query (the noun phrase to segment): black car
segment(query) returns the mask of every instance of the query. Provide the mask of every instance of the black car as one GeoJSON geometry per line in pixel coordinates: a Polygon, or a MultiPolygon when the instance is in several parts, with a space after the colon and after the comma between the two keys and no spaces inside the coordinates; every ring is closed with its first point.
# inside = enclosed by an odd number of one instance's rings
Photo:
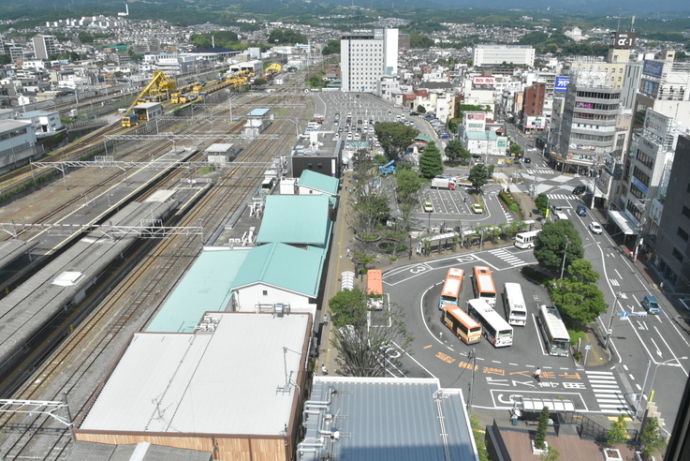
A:
{"type": "Polygon", "coordinates": [[[523,159],[523,162],[528,164],[531,163],[531,159],[526,157],[526,158],[523,159]]]}
{"type": "Polygon", "coordinates": [[[583,185],[579,185],[575,187],[572,192],[575,195],[581,195],[586,192],[586,187],[583,185]]]}

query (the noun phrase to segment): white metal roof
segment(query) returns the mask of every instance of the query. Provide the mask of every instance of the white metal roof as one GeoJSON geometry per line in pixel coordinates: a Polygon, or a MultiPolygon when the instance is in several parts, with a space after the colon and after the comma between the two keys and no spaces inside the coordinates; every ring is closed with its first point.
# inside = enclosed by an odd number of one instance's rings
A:
{"type": "Polygon", "coordinates": [[[232,149],[233,145],[234,144],[228,143],[214,143],[209,146],[205,151],[207,153],[226,153],[232,149]]]}
{"type": "Polygon", "coordinates": [[[81,426],[83,430],[119,431],[272,435],[283,435],[290,418],[290,411],[297,388],[292,384],[285,393],[278,389],[286,385],[286,376],[292,383],[296,383],[308,325],[308,315],[293,314],[278,317],[268,314],[242,313],[213,313],[212,317],[218,321],[215,332],[190,334],[148,333],[136,334],[81,426]]]}

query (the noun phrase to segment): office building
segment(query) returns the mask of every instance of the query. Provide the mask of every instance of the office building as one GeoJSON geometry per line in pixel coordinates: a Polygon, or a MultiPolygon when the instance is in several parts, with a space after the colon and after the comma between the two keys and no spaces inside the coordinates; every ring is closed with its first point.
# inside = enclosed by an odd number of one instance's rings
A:
{"type": "Polygon", "coordinates": [[[397,75],[398,41],[398,29],[376,29],[374,30],[356,31],[343,35],[341,42],[341,91],[346,92],[365,92],[380,94],[380,82],[383,75],[397,75]]]}
{"type": "Polygon", "coordinates": [[[50,56],[57,53],[56,41],[54,36],[48,35],[37,35],[33,37],[33,43],[35,55],[37,59],[49,59],[50,56]]]}
{"type": "Polygon", "coordinates": [[[643,65],[637,100],[636,112],[648,108],[675,119],[685,126],[690,126],[690,63],[684,62],[674,62],[675,51],[667,51],[663,60],[645,60],[643,65]]]}
{"type": "Polygon", "coordinates": [[[535,50],[532,46],[512,45],[477,45],[474,49],[473,65],[476,67],[491,65],[499,65],[503,63],[517,65],[522,65],[530,67],[534,67],[535,54],[535,50]]]}
{"type": "Polygon", "coordinates": [[[690,292],[690,175],[690,136],[682,135],[678,139],[663,208],[660,226],[664,231],[657,234],[656,240],[652,245],[654,264],[663,276],[671,284],[667,288],[672,291],[681,292],[690,292]]]}
{"type": "Polygon", "coordinates": [[[542,130],[546,128],[546,119],[543,112],[546,92],[546,83],[535,83],[524,90],[524,94],[522,116],[523,129],[527,131],[542,130]]]}

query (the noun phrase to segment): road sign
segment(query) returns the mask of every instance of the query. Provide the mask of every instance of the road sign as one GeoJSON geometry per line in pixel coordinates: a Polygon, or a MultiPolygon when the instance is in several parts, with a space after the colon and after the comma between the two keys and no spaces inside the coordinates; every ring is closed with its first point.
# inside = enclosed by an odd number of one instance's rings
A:
{"type": "Polygon", "coordinates": [[[592,346],[590,345],[585,345],[585,350],[591,350],[592,346]]]}
{"type": "Polygon", "coordinates": [[[630,316],[628,315],[630,315],[628,311],[622,311],[619,315],[619,316],[621,320],[626,319],[630,316]]]}

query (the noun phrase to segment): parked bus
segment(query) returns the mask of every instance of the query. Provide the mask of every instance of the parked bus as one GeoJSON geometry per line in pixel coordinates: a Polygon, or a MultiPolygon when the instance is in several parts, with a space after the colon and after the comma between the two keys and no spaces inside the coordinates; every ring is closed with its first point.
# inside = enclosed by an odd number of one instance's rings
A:
{"type": "Polygon", "coordinates": [[[487,340],[495,347],[504,347],[511,346],[513,342],[513,328],[490,306],[486,300],[482,299],[472,299],[468,301],[468,312],[471,317],[481,324],[483,333],[487,340]]]}
{"type": "Polygon", "coordinates": [[[547,348],[547,352],[551,355],[562,356],[569,356],[569,350],[570,338],[568,332],[556,307],[552,306],[541,305],[539,313],[539,323],[543,338],[547,348]]]}
{"type": "Polygon", "coordinates": [[[466,313],[458,306],[454,305],[446,305],[443,309],[443,323],[458,337],[467,344],[472,344],[480,341],[482,332],[482,328],[480,324],[466,313]]]}
{"type": "Polygon", "coordinates": [[[540,230],[536,230],[532,231],[517,233],[515,239],[515,244],[514,244],[517,248],[524,249],[534,248],[537,235],[542,231],[540,230]]]}
{"type": "Polygon", "coordinates": [[[371,269],[367,271],[367,305],[369,309],[379,310],[383,309],[383,291],[382,274],[381,270],[375,269],[371,269]]]}
{"type": "Polygon", "coordinates": [[[442,310],[445,305],[458,305],[465,271],[459,268],[449,268],[442,289],[439,302],[439,309],[442,310]]]}
{"type": "Polygon", "coordinates": [[[494,308],[496,301],[496,292],[493,278],[489,268],[485,266],[473,266],[473,281],[474,293],[476,297],[484,299],[494,308]]]}
{"type": "Polygon", "coordinates": [[[504,304],[505,316],[510,325],[522,326],[526,326],[527,312],[526,305],[520,284],[511,282],[504,283],[504,295],[503,300],[504,304]]]}

